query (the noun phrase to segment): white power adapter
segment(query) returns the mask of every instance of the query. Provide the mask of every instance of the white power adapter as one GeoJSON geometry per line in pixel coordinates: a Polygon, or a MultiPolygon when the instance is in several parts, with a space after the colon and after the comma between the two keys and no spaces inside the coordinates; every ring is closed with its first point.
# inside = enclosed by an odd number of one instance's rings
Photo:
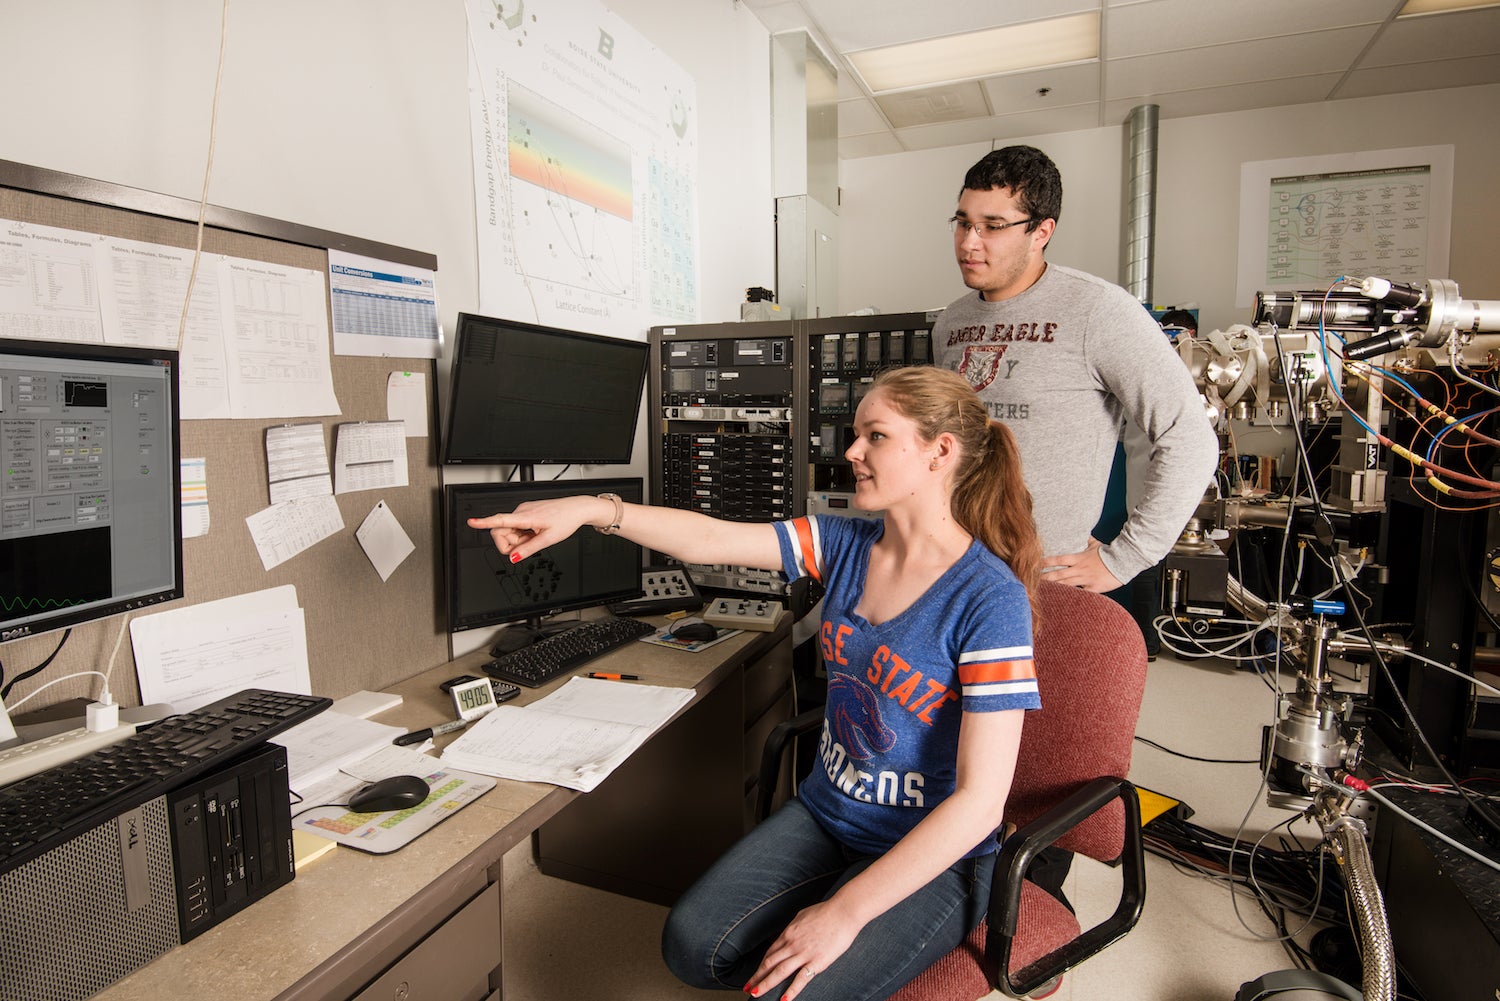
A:
{"type": "Polygon", "coordinates": [[[110,703],[96,702],[90,703],[86,709],[86,729],[91,732],[103,732],[112,730],[119,725],[120,705],[111,701],[110,703]]]}

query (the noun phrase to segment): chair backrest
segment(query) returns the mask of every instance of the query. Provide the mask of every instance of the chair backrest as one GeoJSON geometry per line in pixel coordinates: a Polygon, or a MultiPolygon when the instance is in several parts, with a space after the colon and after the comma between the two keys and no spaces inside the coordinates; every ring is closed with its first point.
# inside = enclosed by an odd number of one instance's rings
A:
{"type": "MultiPolygon", "coordinates": [[[[1033,649],[1043,708],[1027,714],[1021,738],[1018,761],[1006,809],[1006,820],[1021,828],[1081,786],[1100,776],[1128,777],[1135,729],[1143,696],[1147,662],[1143,637],[1133,617],[1120,605],[1106,596],[1044,581],[1037,592],[1040,624],[1033,649]]],[[[1123,810],[1117,801],[1059,839],[1058,847],[1105,861],[1117,858],[1123,844],[1123,810]]]]}

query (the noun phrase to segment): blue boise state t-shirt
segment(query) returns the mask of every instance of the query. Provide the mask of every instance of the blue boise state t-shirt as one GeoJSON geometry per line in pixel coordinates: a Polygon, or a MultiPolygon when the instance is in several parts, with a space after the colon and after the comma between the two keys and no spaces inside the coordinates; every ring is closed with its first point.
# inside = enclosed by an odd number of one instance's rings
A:
{"type": "MultiPolygon", "coordinates": [[[[814,515],[777,524],[785,572],[791,581],[807,574],[826,585],[819,641],[829,679],[823,731],[813,772],[801,785],[798,796],[829,833],[856,850],[880,854],[896,843],[954,790],[961,713],[1040,708],[1033,659],[1028,594],[1007,564],[978,541],[911,606],[887,622],[874,626],[855,613],[865,588],[870,548],[884,532],[883,521],[814,515]]],[[[967,854],[977,855],[996,850],[992,837],[967,854]]]]}

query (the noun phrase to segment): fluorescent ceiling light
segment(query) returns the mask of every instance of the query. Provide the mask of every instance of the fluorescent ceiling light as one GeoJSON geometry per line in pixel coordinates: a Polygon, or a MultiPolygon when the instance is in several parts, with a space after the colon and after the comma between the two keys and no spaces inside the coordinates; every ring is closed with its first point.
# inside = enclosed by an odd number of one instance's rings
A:
{"type": "Polygon", "coordinates": [[[1500,6],[1500,0],[1407,0],[1397,17],[1408,17],[1500,6]]]}
{"type": "Polygon", "coordinates": [[[986,77],[1045,66],[1096,59],[1099,54],[1099,13],[1095,11],[1067,17],[1033,22],[851,53],[849,58],[869,88],[876,93],[986,77]]]}

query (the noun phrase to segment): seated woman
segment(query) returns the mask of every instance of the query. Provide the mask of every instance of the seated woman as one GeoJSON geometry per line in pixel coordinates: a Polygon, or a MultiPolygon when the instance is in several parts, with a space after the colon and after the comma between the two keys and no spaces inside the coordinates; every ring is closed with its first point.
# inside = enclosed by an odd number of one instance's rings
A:
{"type": "Polygon", "coordinates": [[[523,506],[511,514],[471,520],[470,526],[490,530],[498,549],[515,563],[589,524],[691,563],[742,565],[813,576],[826,586],[820,637],[829,683],[823,731],[814,770],[793,799],[741,840],[685,893],[667,919],[662,948],[669,968],[689,986],[743,990],[754,997],[884,999],[961,942],[985,915],[999,829],[1014,769],[1024,710],[1040,707],[1032,656],[1032,603],[1041,552],[1013,438],[1003,425],[992,422],[966,380],[950,371],[921,367],[882,372],[858,406],[850,449],[857,509],[884,512],[883,521],[817,515],[774,524],[728,523],[696,513],[583,496],[523,506]]]}

